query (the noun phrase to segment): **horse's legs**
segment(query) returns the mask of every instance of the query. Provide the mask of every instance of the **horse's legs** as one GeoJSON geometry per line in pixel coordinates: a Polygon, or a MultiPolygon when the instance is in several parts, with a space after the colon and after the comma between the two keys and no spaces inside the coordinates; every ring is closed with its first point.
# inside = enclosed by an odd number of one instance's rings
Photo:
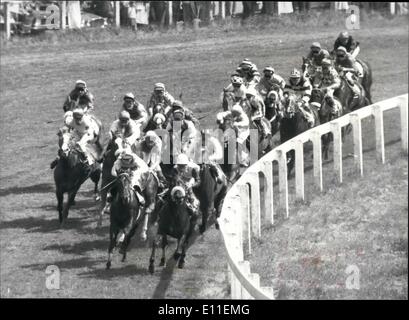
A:
{"type": "Polygon", "coordinates": [[[162,255],[159,266],[163,266],[165,265],[166,255],[166,248],[168,244],[167,240],[167,236],[165,234],[162,238],[162,245],[161,243],[162,249],[162,255]]]}
{"type": "Polygon", "coordinates": [[[184,241],[186,237],[186,234],[183,234],[177,241],[177,246],[173,256],[176,261],[179,259],[181,254],[179,253],[181,245],[184,241]]]}
{"type": "Polygon", "coordinates": [[[150,273],[153,274],[154,272],[154,264],[156,249],[157,243],[159,242],[161,235],[158,234],[152,241],[152,249],[150,258],[149,263],[149,268],[148,268],[150,273]]]}
{"type": "Polygon", "coordinates": [[[217,220],[220,216],[222,210],[223,202],[227,192],[227,186],[224,186],[217,196],[216,195],[215,204],[216,214],[215,227],[218,231],[219,229],[219,224],[217,220]]]}
{"type": "Polygon", "coordinates": [[[59,219],[59,223],[62,224],[63,220],[63,197],[64,199],[63,192],[59,189],[57,187],[56,194],[57,200],[58,202],[57,207],[59,219]]]}
{"type": "Polygon", "coordinates": [[[113,228],[114,227],[110,226],[110,233],[109,231],[110,237],[110,241],[108,251],[108,260],[106,264],[106,269],[110,269],[111,266],[112,254],[114,248],[116,243],[116,239],[118,234],[118,232],[114,232],[113,228]]]}
{"type": "Polygon", "coordinates": [[[98,185],[99,183],[100,178],[101,174],[101,170],[100,169],[96,169],[98,170],[93,171],[91,175],[90,176],[91,179],[94,183],[95,184],[94,189],[94,195],[95,201],[99,201],[101,199],[98,185]]]}
{"type": "Polygon", "coordinates": [[[182,269],[184,266],[185,262],[185,258],[188,244],[191,237],[193,233],[196,222],[196,219],[192,217],[192,219],[191,219],[188,232],[183,236],[181,240],[182,246],[182,251],[178,264],[178,268],[182,269]]]}

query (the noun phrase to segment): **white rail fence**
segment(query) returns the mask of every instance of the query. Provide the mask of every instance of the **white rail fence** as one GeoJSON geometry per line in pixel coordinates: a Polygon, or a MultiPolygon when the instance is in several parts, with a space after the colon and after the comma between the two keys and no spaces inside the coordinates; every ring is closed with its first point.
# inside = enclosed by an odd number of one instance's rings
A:
{"type": "Polygon", "coordinates": [[[280,145],[264,156],[245,171],[241,178],[235,183],[226,195],[219,224],[227,252],[229,277],[232,299],[274,299],[273,287],[261,287],[259,274],[251,272],[249,261],[244,260],[244,245],[250,254],[252,246],[251,239],[261,236],[261,217],[270,225],[274,225],[273,180],[273,161],[278,161],[279,183],[279,206],[284,209],[287,218],[289,213],[287,170],[287,162],[286,153],[291,150],[295,150],[295,196],[297,200],[304,200],[304,165],[303,144],[310,140],[313,145],[313,172],[314,182],[319,189],[323,191],[323,177],[321,153],[321,136],[332,131],[333,137],[333,172],[335,180],[342,184],[343,171],[342,162],[342,149],[341,128],[349,124],[352,124],[354,159],[354,165],[358,173],[363,177],[363,157],[361,120],[374,115],[375,122],[376,156],[377,162],[385,163],[385,151],[383,117],[384,111],[396,108],[400,108],[401,141],[403,152],[408,154],[408,93],[376,103],[309,130],[280,145]],[[264,189],[260,188],[259,172],[264,176],[264,189]],[[263,206],[259,203],[263,194],[263,206]]]}

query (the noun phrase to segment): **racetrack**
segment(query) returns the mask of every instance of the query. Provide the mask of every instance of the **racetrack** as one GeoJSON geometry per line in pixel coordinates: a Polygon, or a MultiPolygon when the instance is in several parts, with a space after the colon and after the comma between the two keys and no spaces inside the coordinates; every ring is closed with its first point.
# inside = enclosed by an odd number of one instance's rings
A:
{"type": "MultiPolygon", "coordinates": [[[[219,33],[217,37],[194,35],[192,41],[179,43],[173,39],[149,46],[146,42],[98,43],[80,44],[76,47],[58,44],[50,48],[11,50],[1,53],[1,117],[0,124],[1,150],[0,154],[1,268],[1,297],[72,297],[159,298],[228,298],[228,287],[225,270],[224,250],[220,235],[213,227],[203,236],[198,236],[188,252],[185,269],[179,271],[172,262],[171,255],[174,245],[168,250],[169,264],[163,271],[159,268],[152,277],[147,271],[149,252],[145,245],[134,240],[126,264],[114,259],[112,270],[104,271],[108,239],[107,219],[102,229],[95,231],[96,207],[92,199],[92,184],[86,183],[82,188],[64,229],[58,229],[56,206],[52,173],[48,165],[57,152],[57,131],[62,123],[62,102],[77,79],[85,79],[96,100],[96,114],[106,127],[113,121],[120,106],[122,94],[132,90],[139,100],[145,104],[155,82],[164,82],[170,92],[176,96],[183,92],[183,101],[199,116],[211,110],[220,110],[218,98],[222,88],[227,85],[230,74],[244,57],[250,58],[260,69],[271,62],[278,73],[287,76],[294,66],[300,66],[301,56],[306,54],[312,41],[319,40],[324,46],[331,45],[340,28],[336,27],[324,31],[292,33],[288,35],[268,30],[251,33],[219,33]],[[61,290],[48,290],[45,286],[45,270],[48,265],[57,265],[61,271],[61,290]]],[[[361,57],[370,62],[374,71],[373,100],[377,101],[408,92],[408,26],[406,20],[400,25],[368,27],[354,32],[362,44],[361,57]]],[[[397,119],[396,114],[389,113],[385,120],[385,142],[393,140],[397,119]]],[[[215,117],[213,113],[201,123],[205,126],[213,125],[215,117]]],[[[373,134],[363,130],[365,143],[373,143],[373,134]]]]}

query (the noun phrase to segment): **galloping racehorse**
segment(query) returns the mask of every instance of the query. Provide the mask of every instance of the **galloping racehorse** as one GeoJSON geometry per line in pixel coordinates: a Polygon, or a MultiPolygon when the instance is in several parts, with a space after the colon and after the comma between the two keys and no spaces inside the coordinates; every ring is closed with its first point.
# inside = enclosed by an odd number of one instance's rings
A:
{"type": "MultiPolygon", "coordinates": [[[[327,122],[331,121],[343,115],[343,111],[341,103],[335,98],[333,96],[331,93],[327,93],[324,97],[321,104],[321,108],[319,110],[320,123],[323,124],[327,122]]],[[[324,158],[326,161],[328,158],[329,145],[332,140],[332,134],[328,133],[322,136],[322,146],[324,158]]],[[[344,128],[342,128],[342,135],[344,135],[344,128]]]]}
{"type": "Polygon", "coordinates": [[[221,165],[222,170],[226,176],[228,183],[232,184],[237,181],[240,176],[240,163],[238,155],[238,144],[236,140],[237,134],[237,128],[233,124],[231,120],[226,117],[223,122],[218,122],[219,129],[221,129],[223,133],[223,145],[224,161],[221,165]],[[233,154],[233,159],[231,158],[233,154]]]}
{"type": "MultiPolygon", "coordinates": [[[[302,103],[295,94],[291,93],[285,93],[283,107],[284,105],[284,116],[281,121],[280,130],[280,142],[283,143],[292,138],[304,132],[311,128],[305,118],[305,111],[303,110],[302,103]]],[[[290,150],[288,156],[287,164],[288,170],[288,176],[294,167],[294,162],[295,150],[290,150]]],[[[311,110],[314,117],[314,122],[313,127],[314,127],[320,124],[318,111],[316,107],[312,104],[308,105],[311,110]]]]}
{"type": "MultiPolygon", "coordinates": [[[[218,184],[214,176],[211,171],[211,167],[207,164],[202,164],[200,171],[200,179],[201,183],[199,187],[193,190],[200,201],[200,210],[202,214],[202,223],[199,228],[200,232],[203,233],[206,229],[208,217],[215,214],[216,220],[220,215],[224,199],[227,192],[227,182],[225,178],[223,179],[222,183],[218,184]]],[[[218,226],[217,219],[215,225],[217,230],[220,227],[218,226]]]]}
{"type": "Polygon", "coordinates": [[[172,190],[168,196],[168,200],[161,208],[158,213],[158,221],[154,224],[158,226],[157,234],[152,241],[152,250],[149,262],[149,271],[152,275],[154,272],[154,267],[156,247],[161,239],[162,255],[159,267],[165,265],[166,255],[167,235],[177,239],[177,246],[173,256],[176,261],[178,261],[178,267],[183,269],[185,262],[185,258],[189,240],[193,233],[196,224],[197,216],[191,213],[186,202],[186,193],[183,187],[177,185],[169,190],[172,190]],[[180,248],[181,246],[182,252],[180,253],[180,248]]]}
{"type": "Polygon", "coordinates": [[[111,261],[113,249],[117,246],[120,247],[120,252],[123,256],[122,261],[125,261],[126,257],[126,251],[131,239],[134,235],[138,224],[143,220],[143,216],[138,199],[132,186],[130,174],[124,172],[119,174],[114,186],[110,191],[113,195],[113,199],[110,210],[110,241],[108,251],[108,260],[106,264],[108,270],[111,266],[111,261]]]}
{"type": "Polygon", "coordinates": [[[164,126],[166,122],[166,118],[165,109],[163,105],[161,104],[157,104],[153,110],[153,115],[149,120],[146,127],[144,128],[143,132],[145,133],[151,130],[160,129],[164,129],[164,126]],[[165,117],[165,121],[164,121],[159,117],[154,118],[156,114],[161,114],[165,117]]]}
{"type": "Polygon", "coordinates": [[[56,195],[58,203],[57,207],[59,216],[59,221],[62,226],[67,218],[69,212],[70,206],[75,203],[75,197],[82,184],[89,178],[95,183],[94,193],[96,200],[99,192],[98,188],[101,172],[100,165],[96,162],[90,165],[86,156],[77,145],[68,140],[70,136],[68,132],[63,133],[63,142],[62,147],[59,152],[60,158],[57,165],[54,170],[54,179],[56,187],[56,195]],[[68,201],[63,209],[64,193],[68,193],[68,201]]]}

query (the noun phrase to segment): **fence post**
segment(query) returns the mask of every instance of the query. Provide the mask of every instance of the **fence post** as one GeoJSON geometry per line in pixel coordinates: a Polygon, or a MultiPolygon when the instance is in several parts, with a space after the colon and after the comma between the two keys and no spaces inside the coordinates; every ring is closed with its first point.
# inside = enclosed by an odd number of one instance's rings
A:
{"type": "Polygon", "coordinates": [[[282,151],[283,150],[278,150],[279,160],[279,179],[280,201],[280,206],[285,209],[287,219],[289,217],[288,196],[288,191],[287,170],[287,161],[286,152],[282,151]]]}
{"type": "Polygon", "coordinates": [[[408,109],[407,111],[408,105],[408,95],[407,95],[400,100],[403,100],[400,104],[401,132],[402,148],[405,154],[408,154],[408,109]]]}
{"type": "Polygon", "coordinates": [[[246,235],[248,243],[248,250],[250,255],[251,253],[251,227],[249,201],[249,195],[248,186],[246,185],[238,185],[237,187],[239,191],[240,199],[240,206],[243,208],[242,213],[242,229],[243,241],[244,239],[244,235],[246,235]]]}
{"type": "Polygon", "coordinates": [[[295,143],[295,170],[296,198],[303,201],[305,200],[304,187],[304,162],[303,147],[304,145],[302,140],[296,140],[295,143]]]}
{"type": "Polygon", "coordinates": [[[340,184],[343,180],[342,155],[342,130],[341,126],[339,122],[330,122],[331,130],[331,131],[333,135],[333,148],[334,156],[333,154],[334,162],[334,166],[335,176],[340,184]]]}
{"type": "Polygon", "coordinates": [[[312,131],[313,151],[313,172],[315,184],[318,186],[321,192],[323,191],[322,169],[322,154],[321,137],[321,133],[318,131],[314,131],[313,133],[312,131]]]}
{"type": "Polygon", "coordinates": [[[11,36],[11,18],[10,7],[10,3],[8,2],[4,2],[4,6],[5,16],[4,18],[6,35],[6,39],[9,40],[11,36]]]}
{"type": "Polygon", "coordinates": [[[361,119],[360,119],[358,114],[354,113],[351,113],[350,116],[351,122],[353,129],[353,137],[354,157],[354,161],[356,169],[360,174],[362,178],[363,175],[363,159],[362,140],[362,136],[361,119]]]}
{"type": "Polygon", "coordinates": [[[268,225],[273,225],[274,223],[274,211],[273,184],[273,174],[272,161],[264,161],[263,164],[264,164],[263,171],[265,177],[264,194],[264,214],[268,225]]]}
{"type": "Polygon", "coordinates": [[[384,135],[383,113],[383,111],[381,105],[374,105],[373,108],[373,114],[375,118],[375,123],[376,145],[376,160],[384,165],[385,161],[385,156],[384,135]]]}
{"type": "Polygon", "coordinates": [[[120,27],[120,2],[116,1],[114,1],[114,19],[115,25],[116,27],[120,27]]]}
{"type": "MultiPolygon", "coordinates": [[[[250,269],[250,265],[249,261],[239,261],[238,264],[240,268],[247,277],[251,272],[250,269]]],[[[246,289],[242,286],[241,289],[241,299],[252,299],[251,295],[248,293],[246,289]]]]}
{"type": "Polygon", "coordinates": [[[260,194],[260,187],[258,173],[254,172],[249,172],[248,175],[249,179],[250,191],[250,196],[251,206],[250,204],[251,212],[251,225],[252,235],[257,237],[261,237],[261,225],[260,194]]]}
{"type": "Polygon", "coordinates": [[[173,1],[168,1],[168,6],[169,26],[172,26],[173,24],[173,1]]]}
{"type": "Polygon", "coordinates": [[[66,28],[66,1],[59,1],[60,11],[59,9],[60,17],[60,29],[63,30],[66,28]]]}

